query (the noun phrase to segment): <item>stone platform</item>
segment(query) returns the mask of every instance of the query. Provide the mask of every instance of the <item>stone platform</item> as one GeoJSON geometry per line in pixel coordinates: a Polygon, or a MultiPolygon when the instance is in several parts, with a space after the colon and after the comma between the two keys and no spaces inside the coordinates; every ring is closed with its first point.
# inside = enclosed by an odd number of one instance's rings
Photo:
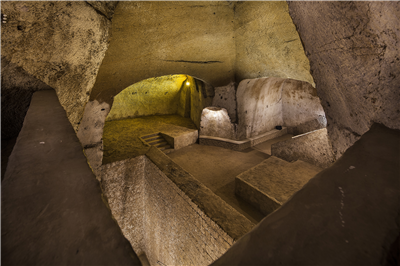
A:
{"type": "Polygon", "coordinates": [[[237,176],[235,180],[235,193],[258,209],[264,214],[267,215],[277,209],[291,197],[296,192],[300,189],[315,175],[323,169],[312,165],[299,160],[293,163],[287,162],[276,157],[272,156],[256,166],[237,176]]]}

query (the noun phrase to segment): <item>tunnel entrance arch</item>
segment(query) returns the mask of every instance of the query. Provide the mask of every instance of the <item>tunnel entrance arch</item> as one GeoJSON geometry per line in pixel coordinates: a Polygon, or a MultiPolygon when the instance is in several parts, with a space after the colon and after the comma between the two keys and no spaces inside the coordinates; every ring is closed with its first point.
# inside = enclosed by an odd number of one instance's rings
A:
{"type": "Polygon", "coordinates": [[[197,142],[200,125],[201,113],[204,108],[211,105],[214,95],[214,88],[205,82],[188,75],[178,74],[146,79],[127,87],[114,97],[113,105],[106,118],[103,133],[103,164],[135,157],[146,153],[150,146],[155,146],[161,149],[178,149],[191,144],[197,142]]]}
{"type": "Polygon", "coordinates": [[[211,105],[214,94],[214,87],[202,80],[192,76],[184,74],[176,74],[151,78],[135,83],[127,87],[114,97],[112,108],[106,118],[107,121],[155,115],[169,115],[176,114],[183,117],[190,117],[198,129],[200,125],[200,118],[203,108],[211,105]]]}

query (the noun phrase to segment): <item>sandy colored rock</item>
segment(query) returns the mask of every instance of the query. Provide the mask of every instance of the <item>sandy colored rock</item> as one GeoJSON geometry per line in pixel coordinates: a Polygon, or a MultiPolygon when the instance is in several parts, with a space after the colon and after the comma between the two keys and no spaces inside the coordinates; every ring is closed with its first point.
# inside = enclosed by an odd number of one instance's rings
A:
{"type": "Polygon", "coordinates": [[[21,68],[30,75],[42,81],[56,90],[61,104],[66,111],[69,120],[76,131],[96,78],[97,73],[108,45],[108,31],[111,26],[111,21],[85,2],[68,2],[64,1],[44,2],[26,2],[17,1],[1,3],[1,13],[7,15],[7,23],[2,23],[1,43],[2,57],[21,68]]]}
{"type": "Polygon", "coordinates": [[[400,92],[399,88],[400,80],[399,48],[400,32],[398,20],[400,16],[400,2],[289,2],[289,10],[302,40],[311,65],[312,74],[316,83],[316,87],[328,120],[328,132],[336,159],[363,134],[369,129],[373,122],[381,123],[390,128],[400,129],[400,92]]]}
{"type": "Polygon", "coordinates": [[[400,193],[398,184],[400,172],[400,155],[399,151],[400,137],[400,131],[387,128],[375,123],[366,134],[343,154],[341,158],[331,167],[319,173],[313,178],[288,201],[277,210],[269,215],[250,232],[240,239],[234,246],[212,265],[311,265],[395,265],[398,261],[398,245],[400,230],[398,222],[400,207],[398,198],[400,193]]]}
{"type": "Polygon", "coordinates": [[[310,83],[291,79],[286,79],[282,85],[282,117],[284,126],[289,127],[297,126],[308,121],[312,120],[325,115],[325,114],[316,90],[310,83]]]}
{"type": "Polygon", "coordinates": [[[335,161],[335,157],[333,155],[331,144],[328,138],[327,129],[323,128],[315,131],[306,133],[302,135],[299,135],[291,139],[273,144],[271,146],[271,154],[275,156],[290,162],[292,161],[301,160],[322,168],[327,168],[331,166],[335,161]]]}
{"type": "Polygon", "coordinates": [[[263,213],[267,215],[279,208],[295,193],[299,190],[313,177],[323,169],[299,160],[293,163],[289,163],[276,157],[272,156],[256,166],[242,173],[235,178],[235,194],[251,204],[263,213]]]}
{"type": "Polygon", "coordinates": [[[291,18],[288,12],[288,4],[284,1],[238,1],[235,6],[235,37],[236,51],[235,72],[237,82],[247,79],[266,77],[273,77],[288,78],[305,81],[314,85],[313,77],[310,74],[310,67],[309,62],[304,52],[301,41],[291,18]]]}
{"type": "Polygon", "coordinates": [[[279,125],[283,125],[282,112],[282,84],[284,83],[284,79],[278,78],[262,78],[258,79],[251,79],[243,80],[239,85],[237,90],[238,112],[238,122],[239,120],[237,137],[239,140],[252,137],[264,133],[273,129],[279,125]]]}
{"type": "Polygon", "coordinates": [[[208,107],[203,109],[200,125],[200,135],[217,137],[231,139],[236,139],[235,126],[231,122],[226,109],[217,107],[208,107]]]}
{"type": "Polygon", "coordinates": [[[115,11],[112,30],[113,38],[101,66],[91,99],[97,99],[111,104],[111,97],[117,94],[128,86],[145,79],[171,74],[187,74],[203,80],[215,86],[224,86],[234,79],[233,74],[235,47],[234,36],[233,9],[232,4],[225,2],[201,2],[189,1],[173,2],[121,1],[115,11]]]}
{"type": "Polygon", "coordinates": [[[232,82],[232,83],[229,84],[225,86],[220,87],[216,87],[214,88],[215,92],[215,95],[213,99],[212,106],[217,107],[225,108],[227,111],[230,119],[232,123],[236,123],[237,121],[237,111],[236,90],[236,84],[232,82]]]}
{"type": "MultiPolygon", "coordinates": [[[[177,113],[180,106],[180,92],[186,85],[187,75],[168,75],[165,76],[147,79],[134,84],[128,87],[115,96],[111,110],[106,119],[108,121],[126,118],[130,118],[153,115],[171,115],[177,113]]],[[[185,101],[183,101],[183,108],[185,108],[185,101]]],[[[192,86],[196,86],[193,83],[192,86]]]]}

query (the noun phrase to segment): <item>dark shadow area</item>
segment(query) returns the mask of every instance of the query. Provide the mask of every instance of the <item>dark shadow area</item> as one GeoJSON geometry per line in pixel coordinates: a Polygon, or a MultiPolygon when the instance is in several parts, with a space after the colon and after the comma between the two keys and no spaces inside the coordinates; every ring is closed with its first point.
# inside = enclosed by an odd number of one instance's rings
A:
{"type": "Polygon", "coordinates": [[[3,181],[6,170],[8,162],[9,157],[11,154],[17,139],[18,138],[10,138],[12,139],[7,139],[1,140],[1,181],[2,179],[3,181]]]}

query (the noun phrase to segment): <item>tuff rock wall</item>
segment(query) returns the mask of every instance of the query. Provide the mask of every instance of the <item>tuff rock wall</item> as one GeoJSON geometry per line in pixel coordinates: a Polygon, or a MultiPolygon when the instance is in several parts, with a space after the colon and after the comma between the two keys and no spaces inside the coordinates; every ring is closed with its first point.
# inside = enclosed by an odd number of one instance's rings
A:
{"type": "Polygon", "coordinates": [[[233,79],[234,53],[235,48],[233,26],[233,10],[228,2],[197,2],[191,1],[187,2],[177,1],[155,2],[149,1],[122,1],[116,9],[112,28],[113,38],[100,69],[91,99],[112,104],[113,96],[132,84],[147,79],[172,74],[187,74],[205,80],[213,85],[224,85],[233,79]]]}
{"type": "Polygon", "coordinates": [[[311,76],[309,62],[305,54],[298,34],[289,13],[286,1],[238,1],[235,5],[234,22],[235,20],[235,43],[236,49],[235,71],[236,81],[238,83],[244,79],[250,79],[264,77],[270,77],[289,78],[308,82],[314,85],[313,77],[311,76]]]}
{"type": "Polygon", "coordinates": [[[303,42],[306,54],[311,64],[312,75],[315,81],[318,95],[321,99],[328,123],[328,132],[336,159],[363,134],[369,129],[373,122],[381,123],[392,129],[400,129],[400,55],[399,51],[400,31],[399,23],[400,11],[400,2],[288,2],[291,16],[303,42]]]}
{"type": "MultiPolygon", "coordinates": [[[[67,113],[69,119],[75,130],[77,129],[97,75],[98,70],[108,45],[112,14],[117,2],[78,2],[56,1],[30,2],[14,1],[12,2],[3,2],[1,6],[2,17],[7,16],[6,23],[2,23],[1,44],[2,62],[19,69],[13,73],[2,68],[2,92],[6,90],[9,94],[13,90],[17,94],[22,90],[14,90],[12,83],[4,82],[3,78],[20,80],[17,75],[22,72],[32,80],[39,80],[56,90],[60,102],[67,113]]],[[[31,90],[32,86],[26,84],[24,89],[31,90]]],[[[41,84],[38,89],[45,86],[41,84]]],[[[15,94],[14,99],[19,97],[15,94]]]]}

